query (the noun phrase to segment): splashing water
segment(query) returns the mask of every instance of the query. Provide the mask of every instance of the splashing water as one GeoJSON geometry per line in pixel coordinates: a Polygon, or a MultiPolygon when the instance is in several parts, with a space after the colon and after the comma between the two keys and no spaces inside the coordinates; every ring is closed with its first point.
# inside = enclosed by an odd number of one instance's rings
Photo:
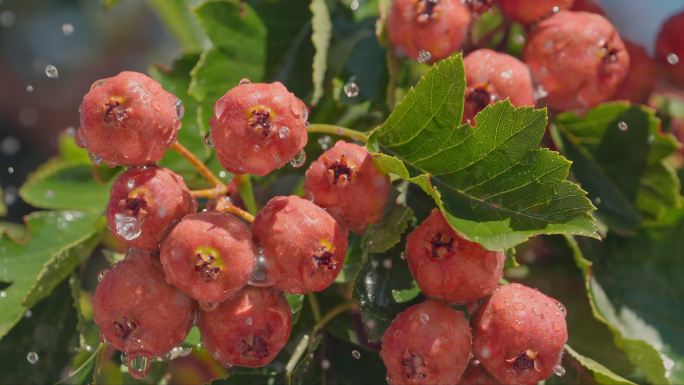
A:
{"type": "Polygon", "coordinates": [[[137,218],[128,216],[121,214],[115,214],[116,233],[120,236],[126,240],[130,241],[137,238],[141,235],[141,229],[140,222],[137,218]]]}

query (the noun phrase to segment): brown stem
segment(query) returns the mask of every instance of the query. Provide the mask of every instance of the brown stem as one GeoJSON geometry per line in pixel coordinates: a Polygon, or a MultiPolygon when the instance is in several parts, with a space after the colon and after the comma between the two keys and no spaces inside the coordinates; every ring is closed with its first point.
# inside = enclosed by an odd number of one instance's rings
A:
{"type": "Polygon", "coordinates": [[[210,199],[225,195],[228,193],[228,186],[224,185],[220,185],[213,188],[197,190],[192,190],[190,191],[193,196],[197,198],[208,198],[210,199]]]}
{"type": "Polygon", "coordinates": [[[214,186],[218,186],[223,185],[223,182],[199,159],[191,152],[185,147],[177,141],[170,145],[172,149],[182,156],[191,163],[196,170],[208,181],[214,186]]]}
{"type": "Polygon", "coordinates": [[[248,212],[231,203],[229,199],[225,198],[223,199],[219,199],[216,205],[216,210],[220,212],[232,214],[240,218],[249,223],[252,223],[254,220],[254,216],[248,212]]]}

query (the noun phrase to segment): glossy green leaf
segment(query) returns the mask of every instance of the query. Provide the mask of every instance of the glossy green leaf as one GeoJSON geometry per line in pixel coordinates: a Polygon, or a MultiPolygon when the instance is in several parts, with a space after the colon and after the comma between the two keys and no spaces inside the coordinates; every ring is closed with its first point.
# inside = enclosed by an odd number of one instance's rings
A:
{"type": "Polygon", "coordinates": [[[311,0],[310,8],[312,15],[312,27],[313,31],[311,39],[316,51],[313,61],[312,73],[314,88],[314,92],[311,101],[312,106],[317,104],[324,92],[324,83],[327,66],[327,60],[328,50],[332,33],[332,24],[328,7],[325,0],[311,0]]]}
{"type": "Polygon", "coordinates": [[[193,16],[190,10],[190,6],[191,0],[147,0],[149,5],[177,40],[185,52],[200,52],[206,37],[193,16]]]}
{"type": "Polygon", "coordinates": [[[499,102],[486,108],[476,117],[477,127],[460,126],[465,86],[463,63],[460,54],[436,64],[407,95],[382,125],[371,133],[369,147],[384,154],[376,156],[376,164],[385,170],[417,184],[433,197],[451,225],[467,238],[495,250],[511,247],[534,235],[543,234],[575,234],[597,237],[594,220],[591,214],[593,208],[584,191],[577,185],[567,180],[570,162],[553,151],[538,148],[546,126],[546,112],[527,107],[515,108],[507,101],[499,102]]]}
{"type": "Polygon", "coordinates": [[[413,211],[411,208],[404,206],[394,206],[391,210],[381,222],[376,224],[371,224],[363,235],[362,242],[363,248],[370,253],[381,253],[385,252],[400,242],[402,236],[409,226],[409,223],[415,219],[413,211]]]}
{"type": "Polygon", "coordinates": [[[59,159],[65,162],[70,163],[75,163],[92,164],[88,154],[87,150],[76,145],[74,136],[71,135],[65,132],[62,132],[59,137],[59,159]]]}
{"type": "Polygon", "coordinates": [[[64,162],[54,159],[44,164],[31,174],[19,192],[22,199],[28,203],[39,208],[52,209],[97,210],[103,210],[108,202],[111,183],[98,183],[93,176],[93,166],[78,161],[64,162]]]}
{"type": "MultiPolygon", "coordinates": [[[[24,304],[26,296],[36,283],[37,279],[46,268],[85,242],[92,238],[97,231],[96,224],[100,217],[100,213],[71,211],[40,211],[27,216],[28,238],[22,243],[18,243],[3,234],[0,240],[0,265],[2,269],[1,281],[10,285],[1,291],[2,299],[2,312],[0,312],[0,337],[4,336],[23,316],[27,308],[24,304]]],[[[42,295],[48,295],[51,288],[43,287],[42,295]]],[[[41,291],[39,286],[36,290],[41,291]]]]}
{"type": "Polygon", "coordinates": [[[568,157],[574,162],[572,170],[598,208],[597,214],[611,228],[617,231],[628,232],[636,230],[644,219],[657,220],[663,216],[667,210],[679,206],[679,181],[674,171],[663,160],[677,150],[677,143],[673,136],[660,133],[660,121],[649,108],[617,102],[602,105],[581,116],[568,112],[558,116],[556,126],[563,140],[562,144],[568,157]]]}
{"type": "Polygon", "coordinates": [[[583,367],[590,371],[598,384],[605,385],[636,385],[635,383],[624,378],[614,373],[604,366],[590,358],[583,356],[570,347],[566,345],[565,351],[574,359],[578,361],[583,367]]]}
{"type": "Polygon", "coordinates": [[[304,296],[301,294],[284,294],[291,308],[292,315],[293,319],[293,324],[296,324],[303,307],[304,296]]]}

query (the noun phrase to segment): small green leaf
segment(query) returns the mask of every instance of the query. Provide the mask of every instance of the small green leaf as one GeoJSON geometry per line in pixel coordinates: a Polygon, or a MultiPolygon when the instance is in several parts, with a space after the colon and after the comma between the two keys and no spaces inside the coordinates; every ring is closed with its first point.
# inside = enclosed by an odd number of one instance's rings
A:
{"type": "MultiPolygon", "coordinates": [[[[71,211],[40,211],[26,216],[27,226],[27,239],[22,243],[18,243],[4,234],[0,238],[0,266],[2,266],[2,275],[0,281],[7,283],[9,287],[3,289],[2,308],[0,315],[0,338],[6,334],[21,318],[27,309],[22,302],[43,269],[62,254],[70,251],[91,238],[97,231],[96,223],[100,217],[100,213],[71,211]]],[[[44,295],[49,294],[47,288],[43,288],[44,295]]]]}
{"type": "Polygon", "coordinates": [[[188,334],[182,344],[185,347],[193,348],[193,349],[198,347],[201,343],[201,336],[199,330],[197,326],[193,326],[190,330],[188,334]]]}
{"type": "Polygon", "coordinates": [[[679,181],[674,171],[663,160],[677,149],[676,139],[670,135],[661,133],[659,120],[650,109],[643,106],[633,105],[622,102],[615,102],[601,105],[582,116],[569,112],[557,116],[556,126],[561,136],[566,154],[574,162],[572,170],[598,208],[598,215],[611,229],[623,232],[635,231],[644,219],[657,220],[669,209],[680,206],[679,181]]]}
{"type": "Polygon", "coordinates": [[[382,169],[417,184],[433,197],[451,225],[467,238],[481,244],[488,249],[499,250],[514,246],[531,236],[541,234],[574,234],[597,237],[594,220],[591,214],[593,208],[584,191],[577,185],[567,180],[570,162],[555,152],[538,148],[546,127],[546,112],[527,107],[515,108],[507,101],[497,103],[486,108],[476,117],[477,127],[460,126],[465,88],[465,78],[462,59],[460,54],[437,63],[408,94],[382,125],[372,132],[368,148],[385,154],[376,157],[376,162],[382,169]]]}
{"type": "Polygon", "coordinates": [[[23,200],[36,207],[48,209],[99,210],[104,208],[108,201],[111,182],[100,184],[94,180],[92,166],[78,161],[74,162],[63,162],[56,158],[42,165],[28,177],[26,182],[21,188],[19,193],[23,200]]]}
{"type": "Polygon", "coordinates": [[[604,366],[588,357],[583,356],[575,351],[570,346],[566,345],[565,350],[572,358],[576,360],[585,368],[590,371],[597,383],[601,385],[636,385],[635,383],[624,378],[616,374],[604,366]]]}
{"type": "Polygon", "coordinates": [[[185,52],[200,52],[206,37],[190,11],[189,3],[195,3],[191,0],[147,0],[149,5],[171,33],[178,41],[185,52]]]}
{"type": "Polygon", "coordinates": [[[389,213],[380,223],[370,225],[364,234],[362,240],[362,244],[367,253],[381,253],[385,252],[400,242],[402,236],[408,227],[410,222],[416,218],[411,208],[404,206],[395,206],[389,213]]]}
{"type": "Polygon", "coordinates": [[[65,162],[70,163],[81,163],[85,164],[90,165],[91,163],[87,150],[76,145],[75,138],[71,135],[65,132],[62,132],[59,137],[59,159],[65,162]]]}
{"type": "Polygon", "coordinates": [[[416,298],[420,293],[420,289],[415,281],[416,280],[412,280],[410,288],[406,289],[398,290],[392,289],[392,297],[396,303],[402,303],[410,301],[416,298]]]}
{"type": "Polygon", "coordinates": [[[312,26],[313,32],[311,36],[311,40],[316,51],[314,56],[312,69],[313,73],[312,75],[314,87],[314,91],[311,102],[312,105],[317,104],[324,92],[324,83],[327,65],[327,58],[328,50],[332,33],[332,24],[328,7],[325,0],[311,0],[310,9],[312,13],[312,26]]]}
{"type": "Polygon", "coordinates": [[[100,344],[93,352],[87,360],[72,372],[65,378],[56,383],[56,385],[87,385],[92,383],[94,373],[100,356],[106,345],[100,344]]]}
{"type": "Polygon", "coordinates": [[[303,302],[304,296],[301,294],[284,294],[291,308],[293,320],[292,319],[293,324],[296,324],[303,307],[303,302]]]}

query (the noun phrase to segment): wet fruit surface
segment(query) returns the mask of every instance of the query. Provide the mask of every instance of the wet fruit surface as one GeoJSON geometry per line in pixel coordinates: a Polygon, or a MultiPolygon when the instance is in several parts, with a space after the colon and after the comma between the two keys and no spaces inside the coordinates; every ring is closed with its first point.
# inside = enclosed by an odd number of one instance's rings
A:
{"type": "Polygon", "coordinates": [[[561,10],[570,8],[573,4],[574,0],[537,0],[533,1],[525,0],[499,0],[498,4],[506,16],[511,19],[524,24],[529,24],[549,16],[561,10]]]}

